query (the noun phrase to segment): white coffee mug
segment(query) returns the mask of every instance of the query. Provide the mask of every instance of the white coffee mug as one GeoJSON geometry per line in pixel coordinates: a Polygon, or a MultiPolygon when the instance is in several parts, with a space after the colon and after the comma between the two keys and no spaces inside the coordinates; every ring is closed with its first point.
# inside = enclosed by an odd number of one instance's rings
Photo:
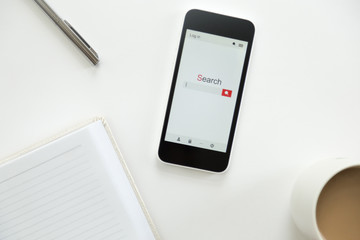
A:
{"type": "Polygon", "coordinates": [[[316,218],[316,208],[319,197],[322,190],[328,181],[338,173],[345,169],[357,166],[360,166],[360,162],[359,160],[344,158],[334,158],[332,159],[322,160],[313,165],[300,174],[294,185],[291,200],[291,213],[295,223],[301,232],[310,239],[318,240],[322,240],[324,239],[319,230],[316,218]]]}

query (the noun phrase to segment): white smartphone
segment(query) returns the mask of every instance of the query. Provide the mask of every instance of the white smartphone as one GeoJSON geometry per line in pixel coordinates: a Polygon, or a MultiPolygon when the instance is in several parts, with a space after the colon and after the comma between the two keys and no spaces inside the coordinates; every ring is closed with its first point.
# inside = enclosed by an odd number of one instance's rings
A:
{"type": "Polygon", "coordinates": [[[165,162],[209,171],[220,172],[224,171],[228,165],[246,75],[255,30],[254,26],[250,21],[199,10],[190,10],[186,15],[183,28],[164,122],[158,154],[160,159],[165,162]]]}

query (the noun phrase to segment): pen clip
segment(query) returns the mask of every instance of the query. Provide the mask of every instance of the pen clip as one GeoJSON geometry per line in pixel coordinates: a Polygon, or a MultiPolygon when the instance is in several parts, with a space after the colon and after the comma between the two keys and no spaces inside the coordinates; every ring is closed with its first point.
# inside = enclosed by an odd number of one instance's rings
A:
{"type": "Polygon", "coordinates": [[[63,21],[70,29],[78,38],[81,42],[83,42],[86,47],[98,58],[98,55],[97,54],[85,40],[72,26],[68,21],[64,20],[63,21]]]}

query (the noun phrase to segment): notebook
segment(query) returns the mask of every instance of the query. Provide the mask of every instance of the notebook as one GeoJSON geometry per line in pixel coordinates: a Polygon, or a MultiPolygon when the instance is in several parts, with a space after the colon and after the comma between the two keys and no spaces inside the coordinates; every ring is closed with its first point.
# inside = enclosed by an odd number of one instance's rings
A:
{"type": "Polygon", "coordinates": [[[0,240],[7,240],[24,239],[29,240],[80,240],[84,239],[91,240],[158,240],[159,237],[123,159],[117,147],[106,122],[100,117],[78,128],[70,131],[28,151],[24,152],[2,164],[0,168],[0,240]]]}

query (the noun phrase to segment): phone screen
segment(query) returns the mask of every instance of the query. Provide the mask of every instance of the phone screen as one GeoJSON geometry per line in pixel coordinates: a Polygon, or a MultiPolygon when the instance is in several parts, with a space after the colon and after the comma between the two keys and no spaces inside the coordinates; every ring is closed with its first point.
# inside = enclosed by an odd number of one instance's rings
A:
{"type": "Polygon", "coordinates": [[[178,72],[176,84],[165,137],[165,141],[221,152],[226,152],[240,83],[248,44],[248,42],[198,31],[187,29],[178,72]]]}

